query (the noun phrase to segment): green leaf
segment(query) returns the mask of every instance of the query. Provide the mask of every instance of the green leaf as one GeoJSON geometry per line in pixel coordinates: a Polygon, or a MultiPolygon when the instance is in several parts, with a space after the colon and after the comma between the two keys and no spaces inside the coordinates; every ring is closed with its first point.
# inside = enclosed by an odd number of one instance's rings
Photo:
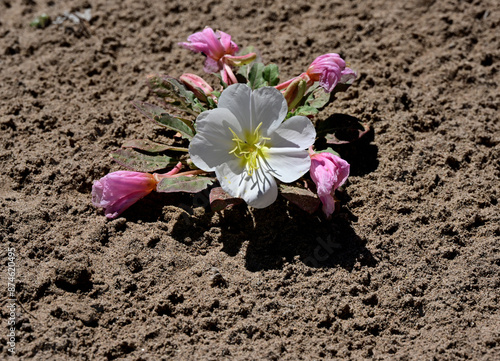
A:
{"type": "Polygon", "coordinates": [[[178,131],[182,136],[184,138],[190,140],[194,136],[194,132],[192,128],[187,125],[183,120],[176,118],[166,113],[165,113],[160,116],[155,117],[154,120],[160,124],[172,130],[178,131]]]}
{"type": "Polygon", "coordinates": [[[151,153],[158,153],[166,151],[175,151],[188,152],[188,148],[171,146],[155,142],[145,139],[136,139],[134,140],[129,140],[125,142],[122,146],[124,148],[132,148],[151,153]]]}
{"type": "Polygon", "coordinates": [[[326,153],[324,152],[330,153],[332,154],[340,157],[340,154],[335,151],[331,148],[330,147],[324,150],[317,151],[317,153],[326,153]]]}
{"type": "MultiPolygon", "coordinates": [[[[337,93],[346,91],[350,86],[352,84],[346,83],[344,84],[338,83],[331,93],[326,92],[323,88],[319,86],[319,83],[316,83],[309,91],[305,97],[306,99],[304,103],[320,110],[326,107],[327,105],[335,100],[335,96],[337,93]]],[[[353,79],[351,83],[355,80],[353,79]]]]}
{"type": "Polygon", "coordinates": [[[181,83],[177,79],[173,78],[165,78],[166,82],[173,91],[171,95],[174,99],[173,105],[180,101],[181,104],[192,108],[194,111],[201,112],[205,110],[204,108],[194,94],[194,93],[189,90],[181,83]]]}
{"type": "Polygon", "coordinates": [[[256,89],[265,86],[276,86],[279,82],[279,70],[277,64],[270,64],[266,66],[259,62],[255,62],[251,65],[242,66],[238,72],[242,76],[248,81],[248,85],[253,89],[256,89]]]}
{"type": "Polygon", "coordinates": [[[207,97],[207,104],[209,109],[213,109],[217,108],[217,104],[212,97],[207,97]]]}
{"type": "Polygon", "coordinates": [[[233,207],[234,205],[241,204],[244,199],[232,197],[227,193],[220,187],[216,187],[211,189],[209,199],[212,211],[219,211],[233,207]]]}
{"type": "Polygon", "coordinates": [[[190,91],[181,83],[176,78],[154,74],[147,77],[148,84],[152,92],[177,108],[195,116],[206,110],[199,100],[195,97],[194,93],[190,91]]]}
{"type": "Polygon", "coordinates": [[[150,104],[144,102],[132,101],[133,105],[137,107],[139,111],[149,118],[161,125],[178,132],[182,135],[182,137],[190,140],[194,135],[194,130],[192,127],[192,121],[180,119],[168,114],[165,110],[160,107],[150,104]]]}
{"type": "Polygon", "coordinates": [[[317,195],[311,191],[307,189],[281,184],[280,187],[280,192],[282,196],[292,203],[296,205],[303,210],[311,214],[315,212],[318,208],[321,202],[317,195]]]}
{"type": "Polygon", "coordinates": [[[264,67],[262,75],[267,84],[267,86],[274,86],[278,85],[279,81],[279,69],[277,65],[275,64],[268,64],[268,65],[264,67]]]}
{"type": "Polygon", "coordinates": [[[147,84],[153,93],[161,98],[165,98],[168,97],[171,92],[170,86],[164,81],[163,77],[157,74],[152,74],[147,76],[147,84]]]}
{"type": "Polygon", "coordinates": [[[126,168],[140,172],[153,172],[171,167],[177,164],[178,160],[165,155],[155,155],[157,156],[143,154],[133,149],[119,149],[111,153],[111,157],[119,164],[126,168]]]}
{"type": "Polygon", "coordinates": [[[266,82],[263,76],[264,65],[261,63],[256,63],[258,62],[254,63],[250,69],[248,76],[248,84],[252,89],[256,89],[265,86],[266,82]]]}
{"type": "Polygon", "coordinates": [[[316,89],[312,90],[306,100],[306,104],[310,106],[315,108],[320,109],[324,108],[332,99],[332,94],[330,93],[325,92],[325,90],[321,87],[316,87],[316,89]]]}
{"type": "Polygon", "coordinates": [[[251,67],[250,63],[249,65],[244,65],[238,68],[238,70],[235,74],[236,77],[239,83],[243,83],[248,84],[249,72],[251,67]]]}
{"type": "Polygon", "coordinates": [[[198,176],[200,177],[178,176],[180,177],[165,178],[160,181],[157,186],[157,192],[169,193],[178,192],[197,193],[205,189],[214,182],[214,178],[198,176]]]}
{"type": "Polygon", "coordinates": [[[317,108],[311,106],[305,105],[300,107],[299,107],[295,110],[294,115],[307,116],[314,115],[318,113],[319,112],[317,108]]]}

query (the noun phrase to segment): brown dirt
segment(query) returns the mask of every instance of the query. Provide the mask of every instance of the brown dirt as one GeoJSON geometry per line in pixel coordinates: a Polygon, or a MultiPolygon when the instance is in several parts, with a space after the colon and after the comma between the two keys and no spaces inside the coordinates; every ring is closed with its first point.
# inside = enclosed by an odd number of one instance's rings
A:
{"type": "Polygon", "coordinates": [[[407,1],[233,1],[37,0],[3,0],[0,4],[0,176],[0,227],[2,263],[0,359],[8,356],[7,246],[16,249],[16,347],[18,359],[55,360],[158,360],[162,359],[249,360],[375,359],[380,360],[500,360],[499,269],[500,264],[499,155],[500,7],[497,0],[445,1],[421,0],[407,1]],[[202,75],[202,58],[176,45],[207,25],[228,32],[240,46],[255,45],[265,61],[280,64],[283,80],[302,72],[317,55],[338,51],[361,76],[322,116],[342,113],[372,124],[373,139],[338,151],[352,163],[352,175],[341,196],[343,207],[329,222],[306,214],[281,200],[267,209],[250,211],[243,205],[221,215],[205,210],[206,198],[152,194],[111,222],[90,204],[91,182],[118,168],[107,155],[126,140],[136,138],[164,139],[168,135],[149,123],[129,105],[131,100],[152,100],[143,80],[152,71],[178,76],[186,70],[202,75]],[[43,11],[52,16],[91,7],[90,37],[70,22],[35,30],[27,24],[43,11]]]}

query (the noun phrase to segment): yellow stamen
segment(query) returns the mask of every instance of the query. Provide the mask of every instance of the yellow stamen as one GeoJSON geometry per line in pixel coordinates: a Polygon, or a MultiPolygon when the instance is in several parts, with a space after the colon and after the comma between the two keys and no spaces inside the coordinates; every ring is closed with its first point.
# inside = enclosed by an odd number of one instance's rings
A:
{"type": "Polygon", "coordinates": [[[266,141],[270,140],[270,138],[261,136],[260,129],[262,125],[262,121],[255,129],[254,131],[242,139],[229,127],[229,129],[233,135],[232,141],[235,141],[235,146],[228,154],[234,154],[237,158],[241,159],[241,164],[246,168],[248,176],[252,176],[254,171],[259,168],[259,157],[265,158],[265,152],[268,148],[266,145],[266,141]]]}

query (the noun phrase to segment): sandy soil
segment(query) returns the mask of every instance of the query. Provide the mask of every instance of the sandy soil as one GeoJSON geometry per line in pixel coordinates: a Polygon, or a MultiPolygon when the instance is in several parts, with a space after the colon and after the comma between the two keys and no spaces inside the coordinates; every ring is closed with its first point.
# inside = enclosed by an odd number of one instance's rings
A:
{"type": "Polygon", "coordinates": [[[7,283],[8,246],[16,251],[16,356],[11,359],[62,360],[308,360],[327,359],[352,360],[498,360],[500,356],[499,273],[500,259],[499,158],[500,5],[496,0],[326,1],[231,1],[3,0],[0,4],[0,227],[2,263],[0,359],[8,358],[9,298],[7,283]],[[329,52],[339,52],[360,75],[358,81],[321,115],[325,119],[335,113],[353,116],[372,125],[374,135],[360,144],[337,149],[352,165],[352,174],[341,196],[342,209],[329,221],[307,214],[282,200],[267,209],[250,211],[244,205],[218,215],[205,208],[206,196],[150,195],[112,222],[91,205],[91,182],[120,167],[110,161],[109,153],[130,138],[164,140],[168,136],[133,109],[130,100],[153,100],[143,79],[152,71],[178,76],[186,70],[202,75],[202,58],[176,45],[206,25],[228,32],[240,46],[256,45],[264,61],[280,64],[283,81],[302,72],[316,56],[329,52]],[[69,21],[42,29],[28,27],[32,19],[45,12],[54,19],[66,11],[82,11],[90,7],[92,15],[87,32],[69,21]]]}

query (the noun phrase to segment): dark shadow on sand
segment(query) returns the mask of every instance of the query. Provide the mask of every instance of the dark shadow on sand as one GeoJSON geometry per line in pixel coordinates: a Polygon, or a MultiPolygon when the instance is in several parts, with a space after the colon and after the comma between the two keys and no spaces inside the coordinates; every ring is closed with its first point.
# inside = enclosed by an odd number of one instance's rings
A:
{"type": "Polygon", "coordinates": [[[340,129],[336,133],[337,138],[342,141],[347,141],[350,143],[340,144],[328,144],[325,138],[319,137],[315,144],[315,148],[319,150],[330,147],[351,165],[351,176],[360,176],[368,174],[377,169],[378,165],[378,147],[371,143],[374,138],[374,132],[372,128],[365,132],[362,137],[358,138],[361,120],[355,117],[344,114],[336,113],[322,121],[321,127],[332,129],[340,129]]]}
{"type": "Polygon", "coordinates": [[[220,240],[223,244],[222,250],[231,256],[237,254],[244,242],[248,241],[246,252],[246,268],[251,271],[256,271],[282,268],[284,263],[292,263],[296,261],[297,255],[299,260],[308,266],[316,268],[326,268],[339,266],[351,270],[358,261],[361,265],[374,266],[376,261],[370,251],[365,247],[366,241],[357,236],[350,224],[354,217],[346,211],[341,211],[329,220],[319,215],[311,215],[280,198],[271,206],[262,210],[253,210],[252,214],[243,206],[225,213],[221,225],[222,232],[220,240]],[[240,225],[235,229],[234,224],[240,225]]]}

